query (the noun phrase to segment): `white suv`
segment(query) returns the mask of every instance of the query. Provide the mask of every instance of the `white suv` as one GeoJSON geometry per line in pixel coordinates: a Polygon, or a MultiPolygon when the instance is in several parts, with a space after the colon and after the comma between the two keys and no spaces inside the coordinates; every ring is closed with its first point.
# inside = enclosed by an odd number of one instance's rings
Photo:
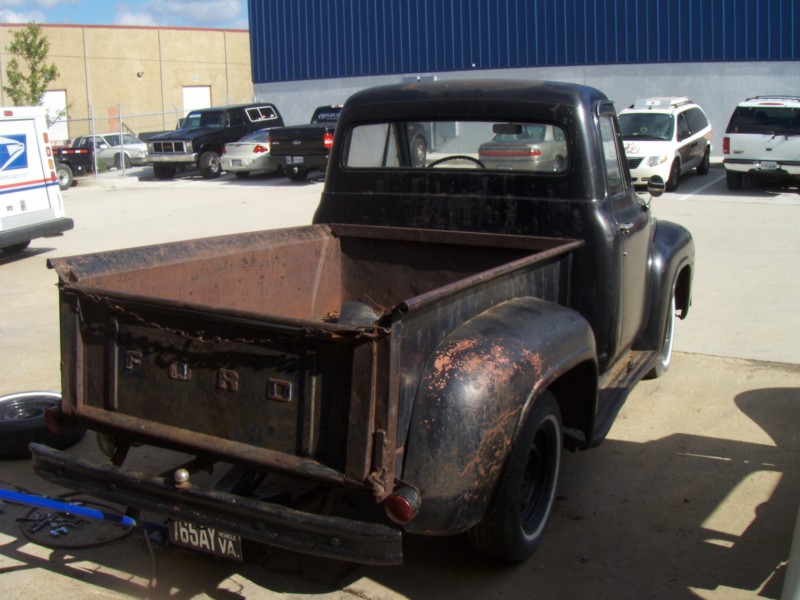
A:
{"type": "Polygon", "coordinates": [[[666,183],[666,191],[676,191],[680,176],[694,169],[701,175],[708,174],[712,144],[712,128],[703,110],[686,97],[655,97],[637,100],[634,104],[620,112],[618,117],[624,146],[633,184],[639,186],[646,185],[652,176],[659,175],[666,183]]]}
{"type": "Polygon", "coordinates": [[[728,190],[740,190],[744,175],[754,175],[773,178],[791,177],[800,179],[800,96],[759,96],[742,101],[733,112],[723,139],[723,164],[726,170],[728,190]]]}

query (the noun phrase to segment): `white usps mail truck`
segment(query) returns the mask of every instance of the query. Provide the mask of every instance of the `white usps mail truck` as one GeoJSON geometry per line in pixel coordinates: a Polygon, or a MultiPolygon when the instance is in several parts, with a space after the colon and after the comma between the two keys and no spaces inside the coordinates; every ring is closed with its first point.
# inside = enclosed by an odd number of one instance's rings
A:
{"type": "Polygon", "coordinates": [[[73,220],[65,217],[62,197],[58,183],[55,164],[49,140],[44,107],[2,107],[0,118],[0,252],[7,254],[21,252],[36,238],[55,235],[73,228],[73,220]]]}

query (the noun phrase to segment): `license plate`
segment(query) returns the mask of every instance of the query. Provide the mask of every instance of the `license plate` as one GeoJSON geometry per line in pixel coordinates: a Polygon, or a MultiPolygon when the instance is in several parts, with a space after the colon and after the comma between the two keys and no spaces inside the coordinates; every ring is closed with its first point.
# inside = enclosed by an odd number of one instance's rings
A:
{"type": "Polygon", "coordinates": [[[169,530],[170,540],[173,544],[193,549],[226,558],[242,561],[241,537],[218,529],[178,520],[169,521],[169,530]]]}
{"type": "Polygon", "coordinates": [[[287,156],[286,159],[286,164],[303,164],[304,161],[304,157],[300,156],[287,156]]]}
{"type": "Polygon", "coordinates": [[[777,170],[779,167],[778,163],[774,161],[762,161],[758,163],[758,168],[761,170],[777,170]]]}
{"type": "Polygon", "coordinates": [[[232,166],[241,167],[242,165],[242,160],[232,159],[231,164],[232,162],[232,166]]]}

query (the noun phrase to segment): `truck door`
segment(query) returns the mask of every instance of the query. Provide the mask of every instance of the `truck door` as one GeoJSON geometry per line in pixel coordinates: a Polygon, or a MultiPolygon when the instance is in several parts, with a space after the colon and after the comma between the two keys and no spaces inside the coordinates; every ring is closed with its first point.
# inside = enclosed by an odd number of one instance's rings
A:
{"type": "Polygon", "coordinates": [[[651,219],[647,207],[634,190],[624,162],[624,152],[611,105],[600,110],[599,121],[607,183],[607,197],[615,227],[615,253],[620,275],[616,335],[616,355],[630,347],[641,329],[646,304],[648,252],[651,233],[651,219]]]}

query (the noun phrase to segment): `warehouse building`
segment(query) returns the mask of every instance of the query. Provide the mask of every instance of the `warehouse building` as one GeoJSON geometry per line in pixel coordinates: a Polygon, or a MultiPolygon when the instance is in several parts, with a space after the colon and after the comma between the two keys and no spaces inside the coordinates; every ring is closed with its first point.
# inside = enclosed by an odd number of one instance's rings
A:
{"type": "Polygon", "coordinates": [[[688,96],[705,108],[715,131],[715,156],[721,153],[719,138],[736,104],[747,97],[769,94],[798,95],[800,76],[800,0],[249,0],[252,76],[256,96],[277,104],[287,122],[306,122],[316,105],[342,103],[350,94],[366,87],[397,82],[477,78],[543,79],[574,82],[597,87],[614,100],[618,111],[639,98],[658,96],[688,96]]]}

